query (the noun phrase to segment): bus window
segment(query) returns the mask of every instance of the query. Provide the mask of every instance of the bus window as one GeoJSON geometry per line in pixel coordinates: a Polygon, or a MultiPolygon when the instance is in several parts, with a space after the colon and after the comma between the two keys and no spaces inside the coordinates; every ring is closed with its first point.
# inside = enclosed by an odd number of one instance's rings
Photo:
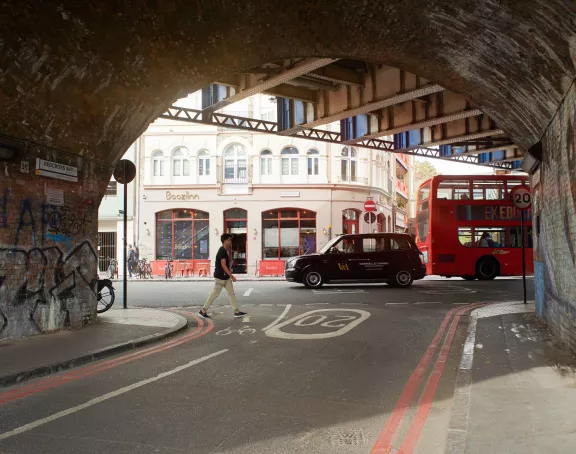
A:
{"type": "Polygon", "coordinates": [[[490,227],[487,228],[479,227],[475,229],[475,245],[478,247],[506,247],[506,228],[490,227]]]}
{"type": "Polygon", "coordinates": [[[428,199],[430,194],[430,183],[429,183],[424,186],[420,188],[418,198],[419,201],[422,202],[428,199]]]}
{"type": "Polygon", "coordinates": [[[460,243],[464,246],[469,247],[473,247],[472,230],[471,228],[461,227],[462,228],[458,228],[458,236],[460,243]]]}
{"type": "Polygon", "coordinates": [[[469,180],[445,180],[440,182],[438,186],[436,195],[437,199],[446,199],[451,200],[470,199],[470,189],[469,180]]]}
{"type": "MultiPolygon", "coordinates": [[[[517,248],[522,247],[521,240],[521,227],[510,227],[510,247],[517,248]]],[[[525,232],[526,238],[525,247],[529,248],[533,248],[532,226],[525,226],[526,234],[525,232]]]]}
{"type": "Polygon", "coordinates": [[[472,189],[473,199],[476,200],[500,200],[504,199],[505,194],[504,185],[504,181],[492,180],[474,180],[472,189]]]}

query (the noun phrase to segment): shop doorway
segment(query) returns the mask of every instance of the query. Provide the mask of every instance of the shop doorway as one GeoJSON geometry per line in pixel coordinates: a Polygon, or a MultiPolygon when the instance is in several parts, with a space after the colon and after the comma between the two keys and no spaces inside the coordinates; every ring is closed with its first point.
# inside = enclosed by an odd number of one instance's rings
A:
{"type": "Polygon", "coordinates": [[[117,260],[116,253],[116,239],[117,235],[116,232],[98,232],[98,268],[100,272],[106,272],[108,269],[111,260],[117,260]]]}
{"type": "Polygon", "coordinates": [[[233,234],[231,250],[229,252],[231,260],[231,270],[233,274],[247,274],[247,211],[239,208],[232,208],[224,212],[224,233],[233,234]]]}
{"type": "Polygon", "coordinates": [[[360,211],[353,209],[347,209],[342,211],[342,234],[355,234],[359,233],[359,223],[360,211]]]}

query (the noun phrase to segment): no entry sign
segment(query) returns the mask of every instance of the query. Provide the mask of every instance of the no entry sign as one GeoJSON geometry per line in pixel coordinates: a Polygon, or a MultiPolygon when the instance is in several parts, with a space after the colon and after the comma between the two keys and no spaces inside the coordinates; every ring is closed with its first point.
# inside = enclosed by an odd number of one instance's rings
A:
{"type": "Polygon", "coordinates": [[[376,205],[374,201],[372,200],[367,200],[364,205],[364,207],[365,211],[370,212],[374,212],[376,209],[376,205]]]}

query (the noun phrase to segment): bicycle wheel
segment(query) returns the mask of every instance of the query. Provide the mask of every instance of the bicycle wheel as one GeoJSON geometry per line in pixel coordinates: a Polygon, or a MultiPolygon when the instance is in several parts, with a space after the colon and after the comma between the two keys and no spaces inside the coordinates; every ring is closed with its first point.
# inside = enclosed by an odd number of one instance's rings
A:
{"type": "Polygon", "coordinates": [[[112,286],[107,284],[103,286],[97,295],[98,300],[97,305],[97,312],[100,313],[106,312],[113,304],[115,300],[115,295],[114,290],[112,286]]]}

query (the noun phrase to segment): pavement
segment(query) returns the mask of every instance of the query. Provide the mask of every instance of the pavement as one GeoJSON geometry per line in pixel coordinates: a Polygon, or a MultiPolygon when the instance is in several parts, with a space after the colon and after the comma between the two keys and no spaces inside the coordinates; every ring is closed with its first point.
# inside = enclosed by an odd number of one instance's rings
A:
{"type": "MultiPolygon", "coordinates": [[[[328,286],[315,292],[284,282],[236,283],[238,304],[249,313],[245,318],[234,318],[225,293],[212,305],[210,321],[199,318],[196,313],[211,284],[180,282],[168,287],[143,282],[129,283],[130,304],[141,297],[163,308],[159,322],[168,325],[172,314],[188,319],[188,329],[152,346],[136,349],[42,378],[36,378],[0,389],[0,453],[65,453],[69,452],[148,453],[391,453],[573,453],[576,442],[574,358],[534,319],[533,304],[521,304],[521,280],[472,281],[417,281],[412,289],[392,289],[384,285],[328,286]]],[[[101,323],[117,329],[150,329],[145,318],[140,325],[132,324],[144,307],[113,315],[116,323],[101,323]]],[[[69,337],[65,345],[75,345],[75,338],[69,337]]],[[[532,281],[527,298],[533,299],[532,281]]]]}
{"type": "Polygon", "coordinates": [[[71,368],[115,354],[164,340],[187,328],[188,324],[186,318],[180,315],[156,309],[112,309],[98,316],[98,322],[78,330],[66,330],[55,333],[36,336],[24,339],[0,343],[0,387],[10,385],[71,368]]]}

